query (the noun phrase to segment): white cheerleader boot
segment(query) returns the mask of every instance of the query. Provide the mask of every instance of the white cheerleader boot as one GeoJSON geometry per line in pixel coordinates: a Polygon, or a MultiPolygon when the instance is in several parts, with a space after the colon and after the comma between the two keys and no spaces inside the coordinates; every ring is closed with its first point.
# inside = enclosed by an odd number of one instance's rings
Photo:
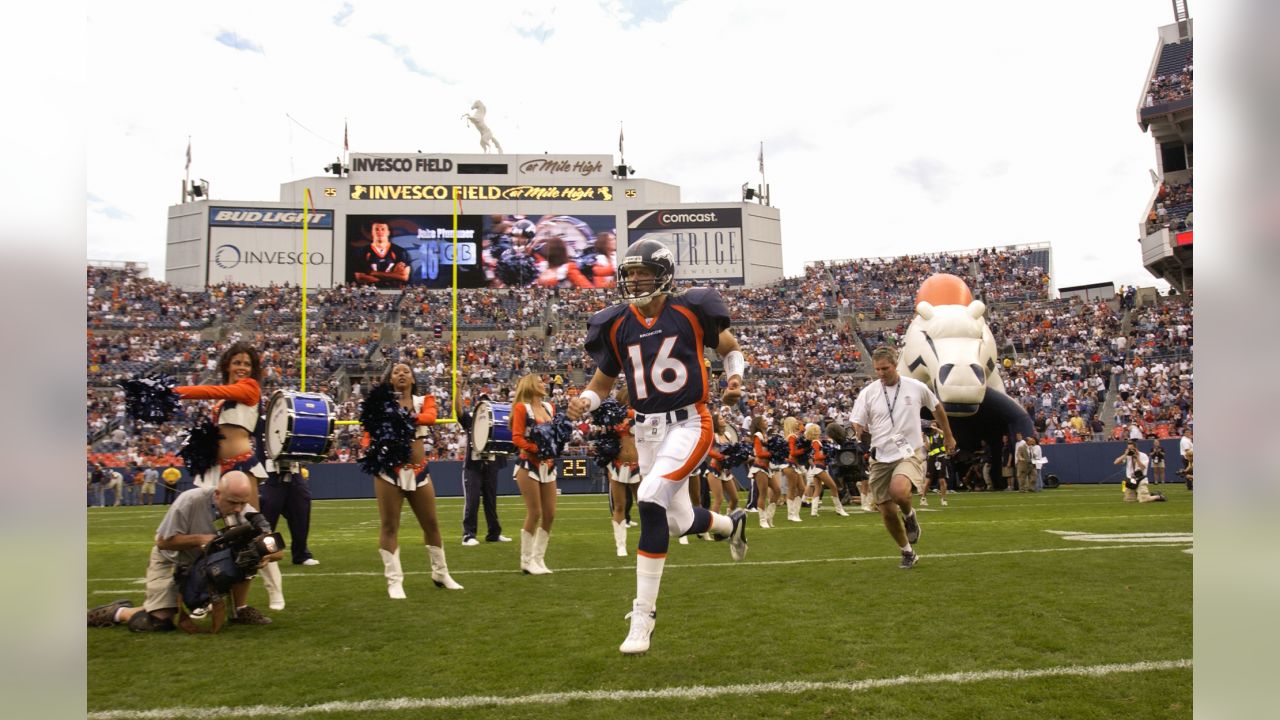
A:
{"type": "Polygon", "coordinates": [[[550,574],[553,572],[545,565],[545,555],[549,541],[549,534],[544,528],[538,528],[534,536],[533,545],[533,550],[531,556],[529,570],[530,574],[541,575],[550,574]]]}
{"type": "Polygon", "coordinates": [[[612,522],[617,557],[627,557],[626,540],[626,526],[625,522],[612,522]]]}
{"type": "Polygon", "coordinates": [[[811,499],[810,513],[811,517],[817,517],[821,503],[821,498],[816,496],[811,499]]]}
{"type": "Polygon", "coordinates": [[[431,575],[432,581],[439,587],[451,590],[463,590],[462,586],[452,579],[448,571],[443,547],[426,545],[432,570],[431,575]]]}
{"type": "Polygon", "coordinates": [[[285,601],[282,590],[282,576],[277,562],[270,562],[260,570],[268,596],[268,607],[272,610],[278,611],[285,609],[285,601]]]}
{"type": "Polygon", "coordinates": [[[832,499],[836,514],[838,515],[847,517],[849,514],[845,509],[837,494],[833,494],[832,499]]]}
{"type": "Polygon", "coordinates": [[[526,574],[537,574],[532,571],[532,558],[534,543],[534,536],[530,533],[522,529],[520,537],[521,541],[520,570],[526,574]]]}
{"type": "Polygon", "coordinates": [[[388,594],[391,599],[405,599],[406,595],[403,586],[403,572],[401,566],[398,547],[393,553],[380,548],[379,552],[384,564],[384,574],[386,578],[388,594]]]}

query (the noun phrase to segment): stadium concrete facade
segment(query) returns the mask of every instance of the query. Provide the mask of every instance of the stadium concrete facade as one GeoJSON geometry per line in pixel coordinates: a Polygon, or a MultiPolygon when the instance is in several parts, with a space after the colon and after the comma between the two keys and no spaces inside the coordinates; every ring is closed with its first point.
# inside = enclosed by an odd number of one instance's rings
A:
{"type": "Polygon", "coordinates": [[[351,281],[360,257],[369,247],[371,223],[382,220],[392,226],[392,240],[413,266],[409,284],[448,288],[456,255],[461,287],[484,287],[482,252],[488,239],[513,224],[516,233],[549,223],[577,250],[591,247],[600,236],[615,234],[617,252],[646,236],[668,244],[676,258],[677,279],[751,287],[766,285],[782,278],[782,246],[779,209],[754,202],[683,203],[678,185],[633,177],[626,166],[615,166],[610,155],[553,154],[515,155],[353,153],[345,165],[330,165],[328,174],[282,183],[278,200],[237,201],[202,198],[169,207],[165,273],[167,282],[188,290],[228,281],[253,285],[302,284],[304,267],[308,288],[327,288],[351,281]]]}
{"type": "Polygon", "coordinates": [[[1140,129],[1151,134],[1155,146],[1156,166],[1152,172],[1153,190],[1144,205],[1138,224],[1138,237],[1141,247],[1143,265],[1151,274],[1170,283],[1178,292],[1185,293],[1193,289],[1193,219],[1191,193],[1194,163],[1193,126],[1193,95],[1190,88],[1192,74],[1193,22],[1186,14],[1185,4],[1178,12],[1177,22],[1160,28],[1156,45],[1136,111],[1140,129]]]}

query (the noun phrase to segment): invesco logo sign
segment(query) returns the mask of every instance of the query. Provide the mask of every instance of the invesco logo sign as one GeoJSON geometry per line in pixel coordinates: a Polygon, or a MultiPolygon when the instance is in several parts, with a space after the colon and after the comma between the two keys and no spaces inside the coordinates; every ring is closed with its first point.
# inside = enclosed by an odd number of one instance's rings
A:
{"type": "Polygon", "coordinates": [[[238,265],[241,260],[241,252],[236,246],[229,244],[223,244],[216,249],[214,257],[215,264],[222,269],[230,269],[238,265]]]}

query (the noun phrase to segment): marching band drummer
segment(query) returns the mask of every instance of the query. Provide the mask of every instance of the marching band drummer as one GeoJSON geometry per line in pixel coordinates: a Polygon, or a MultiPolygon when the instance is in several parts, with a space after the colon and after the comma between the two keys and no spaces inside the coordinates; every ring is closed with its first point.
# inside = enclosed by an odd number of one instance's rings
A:
{"type": "Polygon", "coordinates": [[[628,496],[641,481],[639,470],[638,456],[633,429],[635,418],[635,411],[631,407],[627,388],[624,384],[616,393],[617,402],[627,409],[627,419],[609,429],[618,437],[621,448],[619,454],[610,464],[607,469],[609,480],[612,522],[617,557],[627,557],[626,543],[627,525],[625,517],[628,496]]]}
{"type": "MultiPolygon", "coordinates": [[[[237,340],[220,355],[217,368],[223,379],[223,385],[177,386],[174,390],[180,398],[188,400],[215,400],[211,417],[218,426],[220,437],[217,448],[217,464],[193,479],[196,486],[202,488],[214,487],[222,474],[238,469],[257,481],[251,484],[249,504],[260,508],[259,485],[269,477],[257,453],[257,445],[262,439],[256,437],[259,421],[263,370],[260,352],[250,343],[237,340]]],[[[279,568],[274,561],[261,568],[261,574],[268,593],[269,608],[280,611],[285,605],[279,568]]]]}
{"type": "Polygon", "coordinates": [[[411,367],[404,363],[394,363],[385,372],[381,381],[397,392],[399,405],[415,414],[417,428],[411,445],[409,463],[398,467],[393,477],[381,472],[374,479],[374,488],[380,519],[379,552],[383,561],[389,598],[405,599],[398,541],[402,506],[406,498],[419,523],[430,560],[432,581],[439,587],[454,590],[464,589],[449,576],[437,514],[434,486],[431,482],[423,438],[427,436],[437,417],[436,399],[431,395],[418,395],[415,375],[411,367]]]}
{"type": "Polygon", "coordinates": [[[512,441],[520,451],[516,465],[515,478],[526,506],[526,513],[521,532],[521,555],[520,568],[525,574],[538,575],[551,574],[544,560],[557,505],[557,478],[554,458],[539,457],[537,444],[525,435],[531,426],[550,422],[555,412],[554,406],[542,399],[547,395],[547,386],[539,374],[527,374],[518,381],[510,418],[512,441]]]}

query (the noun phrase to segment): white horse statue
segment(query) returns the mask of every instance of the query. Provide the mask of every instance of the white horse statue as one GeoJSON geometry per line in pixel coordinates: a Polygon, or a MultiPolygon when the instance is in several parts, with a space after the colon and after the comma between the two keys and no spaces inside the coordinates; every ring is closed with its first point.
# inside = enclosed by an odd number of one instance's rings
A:
{"type": "Polygon", "coordinates": [[[471,107],[473,115],[462,114],[462,118],[467,120],[480,132],[480,142],[483,152],[488,154],[491,142],[499,155],[503,153],[502,147],[485,122],[486,108],[482,101],[476,100],[471,107]]]}

